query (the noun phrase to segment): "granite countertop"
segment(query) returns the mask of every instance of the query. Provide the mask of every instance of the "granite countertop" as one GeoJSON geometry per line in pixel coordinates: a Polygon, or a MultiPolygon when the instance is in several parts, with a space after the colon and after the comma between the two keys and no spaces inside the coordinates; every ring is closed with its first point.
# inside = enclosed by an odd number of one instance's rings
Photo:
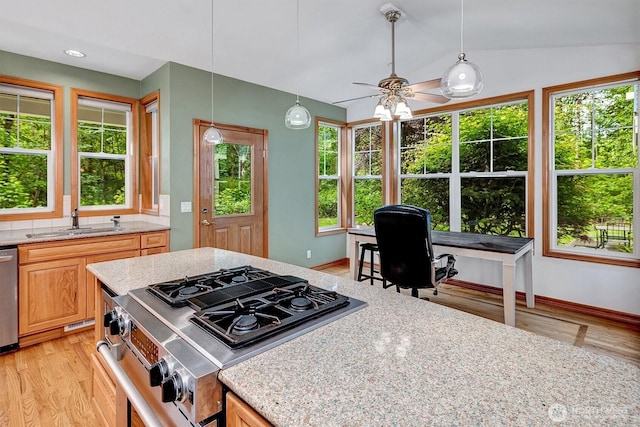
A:
{"type": "Polygon", "coordinates": [[[221,381],[276,426],[335,426],[516,425],[545,426],[560,422],[564,425],[640,425],[640,369],[632,364],[469,314],[386,290],[300,267],[212,248],[203,248],[89,265],[88,269],[115,291],[121,293],[162,280],[248,264],[282,274],[291,274],[308,279],[310,283],[366,301],[367,307],[220,372],[221,381]]]}
{"type": "Polygon", "coordinates": [[[69,227],[53,227],[22,229],[6,230],[0,231],[0,246],[5,246],[75,239],[110,236],[115,235],[156,231],[169,230],[169,226],[140,221],[121,222],[120,228],[114,228],[113,223],[82,225],[81,230],[89,230],[92,232],[68,235],[50,235],[63,230],[67,230],[69,227]],[[35,234],[40,236],[27,237],[28,234],[35,234]]]}

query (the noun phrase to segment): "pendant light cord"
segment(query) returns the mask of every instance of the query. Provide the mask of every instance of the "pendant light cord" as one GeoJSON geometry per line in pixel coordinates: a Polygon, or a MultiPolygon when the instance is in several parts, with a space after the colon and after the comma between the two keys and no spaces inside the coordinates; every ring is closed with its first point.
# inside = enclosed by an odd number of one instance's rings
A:
{"type": "Polygon", "coordinates": [[[460,28],[460,53],[464,53],[463,42],[463,26],[464,6],[464,0],[461,0],[461,16],[460,23],[461,21],[460,28]]]}
{"type": "Polygon", "coordinates": [[[214,97],[213,99],[214,93],[213,85],[214,79],[213,75],[214,73],[214,0],[211,0],[211,126],[214,126],[214,97]]]}
{"type": "Polygon", "coordinates": [[[296,0],[296,102],[299,103],[299,43],[299,0],[296,0]]]}

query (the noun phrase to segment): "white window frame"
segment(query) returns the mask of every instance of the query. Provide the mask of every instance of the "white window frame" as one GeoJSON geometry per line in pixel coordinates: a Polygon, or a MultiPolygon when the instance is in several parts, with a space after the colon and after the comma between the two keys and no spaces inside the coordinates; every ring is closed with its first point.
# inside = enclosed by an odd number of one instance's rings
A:
{"type": "MultiPolygon", "coordinates": [[[[543,92],[548,94],[548,108],[546,112],[548,119],[548,137],[545,143],[548,147],[547,154],[548,169],[547,167],[549,197],[547,218],[548,222],[547,232],[545,236],[544,255],[596,262],[640,266],[640,247],[636,237],[640,235],[640,149],[638,145],[638,116],[634,116],[633,130],[638,158],[637,166],[633,168],[622,168],[600,169],[593,168],[585,169],[555,170],[555,116],[554,107],[556,98],[572,94],[581,93],[633,84],[640,88],[640,75],[634,79],[616,79],[616,75],[602,80],[601,84],[595,84],[592,80],[581,86],[580,82],[565,90],[561,89],[545,88],[543,92]],[[632,231],[634,240],[633,253],[607,251],[596,252],[588,248],[560,246],[557,243],[557,229],[558,225],[557,216],[558,203],[557,196],[557,178],[563,176],[623,175],[630,173],[633,177],[633,220],[632,231]]],[[[635,102],[638,103],[638,90],[636,90],[635,102]]]]}
{"type": "MultiPolygon", "coordinates": [[[[122,112],[126,112],[126,154],[110,154],[102,152],[98,153],[77,151],[77,163],[78,167],[76,172],[77,196],[72,208],[76,206],[83,211],[89,212],[94,211],[116,210],[123,209],[132,209],[134,206],[134,199],[137,195],[137,190],[133,188],[134,175],[133,164],[134,153],[133,116],[134,107],[128,103],[123,103],[80,95],[77,100],[78,107],[83,106],[103,109],[102,116],[101,126],[104,127],[104,110],[109,110],[122,112]],[[82,192],[81,181],[81,173],[80,169],[81,161],[86,158],[123,160],[125,171],[125,200],[124,204],[110,205],[99,205],[81,206],[81,196],[82,192]]],[[[78,120],[75,121],[74,126],[78,127],[78,120]]],[[[78,140],[74,142],[78,147],[78,140]]]]}
{"type": "Polygon", "coordinates": [[[316,118],[316,142],[315,146],[316,160],[315,170],[316,172],[316,190],[315,194],[316,202],[315,216],[316,226],[316,235],[330,234],[344,231],[345,227],[344,223],[343,188],[343,147],[344,143],[343,139],[345,124],[326,119],[316,118]],[[336,175],[324,175],[319,173],[320,159],[320,137],[319,132],[321,126],[335,128],[337,132],[337,168],[336,175]],[[319,186],[321,180],[330,181],[334,181],[337,189],[337,223],[333,225],[321,227],[319,224],[319,186]]]}
{"type": "MultiPolygon", "coordinates": [[[[0,154],[38,155],[42,155],[46,156],[47,170],[47,205],[42,207],[28,208],[8,208],[0,209],[0,214],[5,215],[33,214],[52,213],[56,211],[56,200],[56,187],[55,183],[56,177],[59,173],[56,169],[56,164],[55,160],[59,142],[56,138],[56,122],[62,118],[56,117],[56,102],[62,102],[55,99],[53,91],[22,86],[12,84],[0,83],[0,93],[4,93],[18,96],[18,103],[17,120],[20,121],[20,97],[23,96],[34,98],[49,100],[51,109],[50,132],[51,137],[49,150],[26,149],[18,147],[0,147],[0,154]]],[[[18,123],[18,134],[20,130],[18,123]]]]}
{"type": "MultiPolygon", "coordinates": [[[[351,157],[352,185],[352,218],[351,222],[356,226],[361,226],[356,221],[355,215],[356,211],[355,189],[357,180],[375,180],[379,179],[381,183],[381,196],[383,204],[385,203],[385,183],[384,170],[385,154],[387,143],[385,140],[385,122],[375,121],[353,126],[351,130],[351,144],[350,149],[351,157]],[[368,128],[371,134],[371,129],[379,126],[381,129],[381,145],[380,149],[382,164],[382,170],[380,175],[375,175],[371,174],[371,161],[369,164],[369,174],[365,175],[356,175],[356,152],[355,148],[356,142],[356,131],[362,129],[368,128]]],[[[368,152],[371,153],[378,150],[371,150],[371,142],[370,144],[368,152]]],[[[368,140],[371,141],[371,136],[368,140]]]]}
{"type": "MultiPolygon", "coordinates": [[[[422,174],[400,174],[400,164],[398,164],[398,174],[397,191],[398,197],[402,204],[402,180],[406,178],[413,179],[449,179],[449,231],[462,231],[462,191],[461,182],[462,178],[484,178],[525,177],[525,233],[528,237],[533,234],[531,227],[532,222],[529,199],[532,195],[530,190],[531,170],[519,171],[460,172],[460,147],[461,143],[459,130],[460,114],[468,111],[497,108],[505,106],[526,103],[529,112],[533,107],[530,97],[524,96],[515,96],[512,100],[496,102],[491,99],[486,100],[471,107],[465,107],[461,105],[459,109],[449,109],[426,114],[416,114],[412,119],[400,120],[401,122],[447,115],[451,115],[452,139],[452,155],[451,172],[434,172],[422,174]]],[[[398,137],[397,152],[398,162],[401,162],[401,126],[398,126],[398,137]]],[[[531,123],[528,123],[528,144],[532,145],[531,123]]],[[[529,146],[528,153],[528,169],[531,169],[531,161],[532,151],[529,146]]],[[[493,127],[489,141],[493,150],[493,142],[500,141],[493,138],[493,127]]],[[[491,167],[493,170],[493,156],[491,155],[491,167]]],[[[528,114],[529,120],[531,120],[531,114],[528,114]]]]}

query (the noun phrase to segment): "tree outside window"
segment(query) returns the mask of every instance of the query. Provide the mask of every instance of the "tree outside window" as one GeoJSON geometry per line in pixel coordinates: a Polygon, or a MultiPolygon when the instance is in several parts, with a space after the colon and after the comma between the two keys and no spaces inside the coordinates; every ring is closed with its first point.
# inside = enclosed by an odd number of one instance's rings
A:
{"type": "Polygon", "coordinates": [[[382,126],[379,122],[356,127],[352,130],[353,148],[352,157],[353,155],[354,204],[353,208],[354,214],[354,221],[356,225],[373,226],[373,216],[375,209],[383,205],[383,183],[382,179],[383,163],[383,141],[382,126]]]}
{"type": "Polygon", "coordinates": [[[61,168],[62,152],[60,148],[62,127],[58,122],[61,108],[57,100],[61,97],[62,89],[56,86],[3,77],[0,80],[0,182],[0,215],[7,219],[36,218],[55,217],[61,213],[61,186],[56,186],[56,180],[61,179],[61,168]]]}
{"type": "Polygon", "coordinates": [[[634,246],[634,233],[637,229],[638,190],[637,185],[639,170],[638,137],[638,77],[630,80],[627,74],[625,79],[616,76],[596,82],[581,82],[571,85],[544,89],[544,96],[550,100],[546,118],[550,132],[546,139],[549,146],[547,162],[550,179],[548,191],[552,198],[546,239],[550,239],[550,244],[545,245],[548,254],[561,253],[575,253],[581,256],[625,259],[638,257],[638,251],[634,246]]]}
{"type": "Polygon", "coordinates": [[[340,208],[340,164],[341,126],[324,122],[318,122],[316,139],[317,143],[317,171],[318,175],[317,182],[317,219],[318,231],[341,227],[340,208]]]}

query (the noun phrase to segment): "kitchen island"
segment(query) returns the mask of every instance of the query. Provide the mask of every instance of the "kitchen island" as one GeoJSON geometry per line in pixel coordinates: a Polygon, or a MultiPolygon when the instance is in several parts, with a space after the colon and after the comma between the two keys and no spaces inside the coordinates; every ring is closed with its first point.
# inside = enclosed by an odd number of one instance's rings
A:
{"type": "Polygon", "coordinates": [[[354,426],[499,425],[551,425],[559,421],[566,425],[640,425],[640,369],[632,364],[577,348],[567,344],[449,308],[319,272],[271,260],[210,248],[202,248],[88,265],[89,271],[116,293],[123,294],[130,290],[163,281],[241,265],[251,265],[277,273],[300,276],[316,286],[335,291],[368,302],[367,307],[221,371],[218,378],[275,426],[354,426]]]}

